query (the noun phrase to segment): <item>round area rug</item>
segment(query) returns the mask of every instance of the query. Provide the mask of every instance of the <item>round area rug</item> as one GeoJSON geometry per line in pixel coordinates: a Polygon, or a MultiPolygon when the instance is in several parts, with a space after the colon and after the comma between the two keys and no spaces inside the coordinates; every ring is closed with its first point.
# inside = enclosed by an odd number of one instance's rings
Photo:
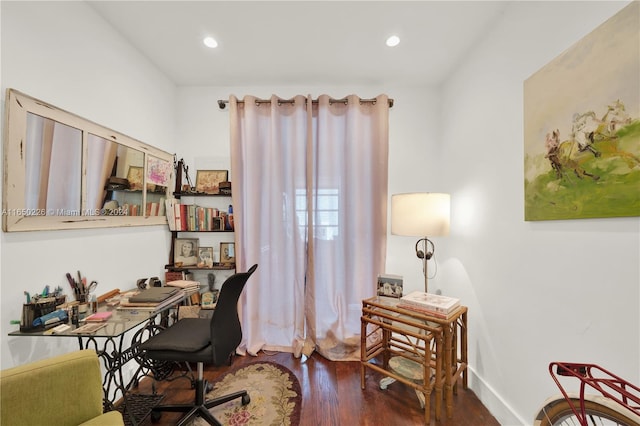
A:
{"type": "MultiPolygon", "coordinates": [[[[223,374],[219,379],[212,383],[214,389],[207,394],[207,399],[221,396],[238,391],[247,390],[251,400],[249,404],[242,406],[240,397],[209,410],[223,425],[268,425],[272,426],[281,425],[297,426],[300,420],[301,406],[301,388],[298,380],[292,372],[283,366],[269,362],[255,362],[223,374]]],[[[203,419],[198,418],[193,422],[193,426],[203,426],[207,424],[203,419]]]]}

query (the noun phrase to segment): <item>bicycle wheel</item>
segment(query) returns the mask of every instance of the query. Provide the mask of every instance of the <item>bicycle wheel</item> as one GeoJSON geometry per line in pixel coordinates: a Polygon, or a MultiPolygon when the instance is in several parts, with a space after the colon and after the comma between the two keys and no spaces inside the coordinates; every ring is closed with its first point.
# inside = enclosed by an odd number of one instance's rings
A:
{"type": "MultiPolygon", "coordinates": [[[[627,410],[622,407],[618,408],[612,405],[589,400],[584,400],[587,424],[588,426],[611,426],[615,425],[624,426],[640,426],[639,419],[633,413],[627,413],[627,410]]],[[[581,426],[579,419],[574,414],[568,401],[563,398],[561,398],[547,404],[539,413],[534,424],[536,426],[581,426]]],[[[572,399],[574,406],[579,407],[579,399],[572,399]]]]}

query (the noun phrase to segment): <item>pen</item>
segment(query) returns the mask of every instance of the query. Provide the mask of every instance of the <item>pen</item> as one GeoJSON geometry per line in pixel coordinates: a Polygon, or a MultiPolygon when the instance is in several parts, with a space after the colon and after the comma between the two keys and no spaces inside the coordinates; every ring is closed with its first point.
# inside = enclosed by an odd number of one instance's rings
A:
{"type": "Polygon", "coordinates": [[[66,276],[69,283],[73,290],[73,291],[76,298],[77,300],[79,295],[79,290],[77,287],[75,282],[70,273],[66,273],[66,276]]]}

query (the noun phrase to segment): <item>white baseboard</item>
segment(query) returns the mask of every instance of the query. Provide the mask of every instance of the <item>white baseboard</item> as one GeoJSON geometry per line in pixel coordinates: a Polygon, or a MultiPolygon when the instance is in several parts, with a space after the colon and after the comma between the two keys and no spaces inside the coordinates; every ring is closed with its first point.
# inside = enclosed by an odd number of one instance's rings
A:
{"type": "Polygon", "coordinates": [[[531,425],[533,421],[526,421],[519,417],[503,399],[485,382],[479,377],[473,369],[468,367],[469,388],[475,393],[478,398],[487,409],[496,419],[502,426],[524,426],[531,425]]]}

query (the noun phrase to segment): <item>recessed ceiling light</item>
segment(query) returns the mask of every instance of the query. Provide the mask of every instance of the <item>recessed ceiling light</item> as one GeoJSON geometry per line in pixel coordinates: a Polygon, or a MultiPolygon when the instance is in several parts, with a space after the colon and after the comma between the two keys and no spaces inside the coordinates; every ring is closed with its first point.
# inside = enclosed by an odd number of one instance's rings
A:
{"type": "Polygon", "coordinates": [[[400,43],[400,39],[398,36],[394,35],[391,36],[386,39],[386,45],[390,47],[394,47],[398,45],[400,43]]]}
{"type": "Polygon", "coordinates": [[[217,41],[212,37],[208,36],[210,37],[205,37],[203,40],[204,45],[210,48],[216,48],[218,45],[217,41]]]}

